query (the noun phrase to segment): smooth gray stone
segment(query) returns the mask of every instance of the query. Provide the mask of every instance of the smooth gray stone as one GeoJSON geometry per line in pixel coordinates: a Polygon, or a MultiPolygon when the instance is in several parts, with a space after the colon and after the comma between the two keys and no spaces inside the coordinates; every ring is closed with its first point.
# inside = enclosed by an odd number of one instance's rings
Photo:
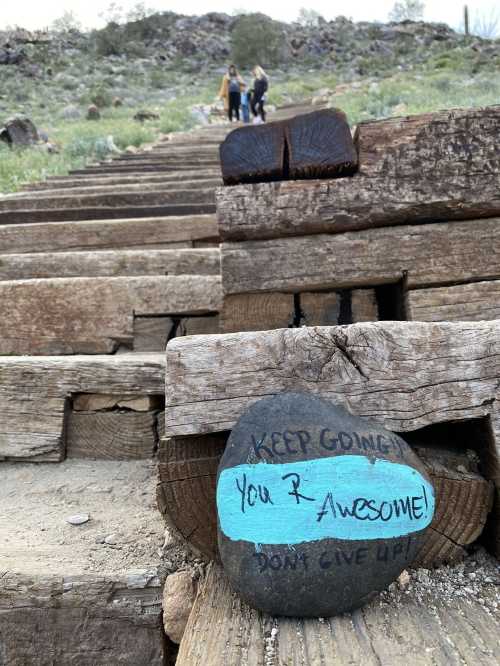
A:
{"type": "Polygon", "coordinates": [[[330,616],[351,610],[366,603],[378,592],[386,588],[415,558],[434,512],[434,490],[422,464],[404,440],[371,421],[351,415],[344,409],[310,394],[284,393],[255,402],[241,417],[232,431],[218,471],[217,487],[218,541],[222,563],[233,588],[252,606],[275,615],[306,616],[330,616]]]}

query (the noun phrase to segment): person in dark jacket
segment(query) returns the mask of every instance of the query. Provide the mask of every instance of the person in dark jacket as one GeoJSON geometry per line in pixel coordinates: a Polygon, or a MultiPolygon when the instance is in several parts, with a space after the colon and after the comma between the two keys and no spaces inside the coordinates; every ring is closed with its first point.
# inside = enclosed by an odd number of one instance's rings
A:
{"type": "Polygon", "coordinates": [[[265,101],[265,95],[268,89],[268,78],[264,70],[260,66],[256,66],[252,72],[254,79],[251,103],[252,112],[255,118],[260,117],[262,122],[265,122],[266,116],[264,107],[265,101]]]}
{"type": "Polygon", "coordinates": [[[240,109],[241,97],[240,97],[243,84],[243,80],[234,65],[230,65],[227,74],[224,75],[219,93],[219,95],[224,101],[224,107],[228,114],[228,118],[231,123],[234,114],[238,122],[240,118],[239,113],[240,109]]]}

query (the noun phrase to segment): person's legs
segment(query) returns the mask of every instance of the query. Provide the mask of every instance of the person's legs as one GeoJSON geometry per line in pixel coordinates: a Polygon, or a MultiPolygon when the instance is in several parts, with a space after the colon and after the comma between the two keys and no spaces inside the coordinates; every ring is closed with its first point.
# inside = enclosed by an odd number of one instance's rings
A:
{"type": "Polygon", "coordinates": [[[261,117],[263,122],[265,122],[266,118],[266,113],[264,107],[264,100],[261,100],[259,104],[259,113],[261,117]]]}
{"type": "Polygon", "coordinates": [[[236,92],[235,93],[231,92],[229,95],[229,120],[232,121],[233,113],[238,121],[239,119],[239,112],[240,98],[240,94],[236,92]]]}

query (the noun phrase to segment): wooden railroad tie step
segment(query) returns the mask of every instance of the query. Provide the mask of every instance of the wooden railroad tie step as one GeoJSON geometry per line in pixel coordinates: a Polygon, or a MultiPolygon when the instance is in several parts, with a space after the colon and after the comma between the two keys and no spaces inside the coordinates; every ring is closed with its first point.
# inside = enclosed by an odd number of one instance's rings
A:
{"type": "Polygon", "coordinates": [[[218,231],[215,215],[196,215],[144,218],[89,220],[57,222],[51,221],[48,213],[48,220],[36,224],[0,225],[0,247],[3,255],[10,253],[27,253],[114,249],[179,248],[190,248],[196,245],[218,245],[218,231]]]}
{"type": "Polygon", "coordinates": [[[218,189],[218,216],[222,240],[248,240],[323,233],[340,233],[344,231],[449,220],[491,217],[500,213],[500,158],[497,148],[497,139],[500,128],[500,106],[484,108],[449,111],[359,124],[356,138],[359,160],[359,172],[352,177],[326,181],[268,183],[218,189]],[[450,150],[450,145],[456,146],[456,150],[450,150]]]}
{"type": "Polygon", "coordinates": [[[47,189],[62,188],[68,188],[88,186],[118,185],[129,184],[152,184],[156,183],[167,184],[177,187],[176,183],[186,180],[191,181],[203,180],[208,178],[213,179],[221,179],[220,169],[211,169],[213,170],[175,172],[168,174],[152,174],[134,175],[121,174],[102,176],[90,175],[48,177],[47,180],[29,184],[23,187],[24,192],[47,189]]]}
{"type": "Polygon", "coordinates": [[[500,629],[500,614],[497,607],[494,588],[486,582],[478,582],[475,587],[476,593],[466,597],[460,593],[460,572],[427,576],[425,584],[420,583],[417,576],[411,578],[408,589],[391,591],[364,608],[335,618],[315,619],[278,618],[259,613],[242,602],[231,590],[220,568],[212,564],[205,579],[201,585],[182,640],[176,666],[234,666],[238,664],[277,666],[288,664],[295,666],[344,666],[349,663],[376,666],[383,664],[406,664],[413,666],[447,666],[451,663],[477,663],[479,657],[483,666],[496,666],[498,654],[498,633],[500,629]]]}
{"type": "Polygon", "coordinates": [[[0,495],[3,515],[0,530],[0,559],[3,565],[0,580],[0,633],[2,637],[2,658],[5,664],[46,664],[47,660],[62,664],[90,664],[100,666],[121,663],[137,666],[163,666],[169,656],[162,625],[160,563],[159,551],[164,541],[164,525],[151,500],[156,465],[151,461],[117,462],[72,460],[56,465],[1,464],[0,469],[0,495]],[[21,502],[20,487],[24,490],[21,502]]]}
{"type": "Polygon", "coordinates": [[[151,449],[156,448],[159,435],[164,429],[159,412],[163,410],[164,382],[164,354],[135,353],[101,356],[31,357],[0,357],[0,374],[2,378],[2,389],[0,393],[0,460],[55,462],[63,460],[67,453],[81,457],[122,458],[150,457],[151,449]],[[106,421],[107,430],[99,431],[94,428],[106,421]],[[140,443],[134,440],[138,432],[142,433],[140,443]]]}
{"type": "Polygon", "coordinates": [[[0,281],[42,278],[100,277],[136,276],[201,275],[220,275],[220,253],[217,247],[194,249],[102,250],[97,251],[57,252],[0,255],[0,281]]]}
{"type": "Polygon", "coordinates": [[[28,210],[0,211],[0,224],[39,223],[45,222],[49,219],[53,221],[70,221],[138,218],[176,216],[206,215],[215,213],[215,205],[211,203],[174,204],[152,205],[138,205],[126,206],[114,206],[108,205],[94,206],[90,205],[79,208],[56,208],[28,210]]]}
{"type": "Polygon", "coordinates": [[[282,121],[255,126],[236,129],[221,143],[220,154],[223,178],[226,185],[277,180],[323,177],[334,177],[350,175],[357,170],[357,158],[349,128],[344,113],[331,109],[316,112],[282,121]]]}
{"type": "Polygon", "coordinates": [[[341,234],[323,234],[255,241],[223,243],[221,247],[222,274],[225,294],[267,291],[303,291],[367,287],[401,281],[406,273],[407,288],[428,287],[475,280],[499,278],[500,242],[500,218],[497,218],[373,229],[341,234]]]}
{"type": "Polygon", "coordinates": [[[5,312],[0,321],[0,354],[89,354],[114,353],[121,345],[132,350],[134,341],[134,316],[174,315],[180,317],[217,314],[221,306],[222,296],[219,275],[171,275],[167,276],[68,278],[21,280],[0,282],[0,299],[5,312]]]}

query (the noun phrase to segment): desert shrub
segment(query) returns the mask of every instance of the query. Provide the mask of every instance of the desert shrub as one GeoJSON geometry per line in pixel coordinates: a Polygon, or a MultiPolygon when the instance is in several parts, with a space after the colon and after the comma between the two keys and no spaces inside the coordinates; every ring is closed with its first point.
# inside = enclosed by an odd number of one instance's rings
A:
{"type": "Polygon", "coordinates": [[[93,32],[93,38],[98,55],[106,57],[114,55],[120,55],[123,51],[123,29],[117,22],[110,22],[102,29],[93,32]]]}
{"type": "Polygon", "coordinates": [[[265,67],[275,66],[284,60],[286,45],[285,35],[279,23],[262,14],[251,14],[244,16],[240,16],[235,23],[232,32],[232,59],[239,67],[248,67],[259,64],[265,67]]]}
{"type": "Polygon", "coordinates": [[[93,88],[90,93],[90,101],[98,107],[103,109],[112,105],[113,98],[111,92],[101,83],[93,88]]]}
{"type": "Polygon", "coordinates": [[[425,2],[418,0],[398,0],[394,5],[389,15],[389,19],[395,22],[399,22],[407,20],[415,21],[422,20],[423,18],[425,7],[425,2]]]}

